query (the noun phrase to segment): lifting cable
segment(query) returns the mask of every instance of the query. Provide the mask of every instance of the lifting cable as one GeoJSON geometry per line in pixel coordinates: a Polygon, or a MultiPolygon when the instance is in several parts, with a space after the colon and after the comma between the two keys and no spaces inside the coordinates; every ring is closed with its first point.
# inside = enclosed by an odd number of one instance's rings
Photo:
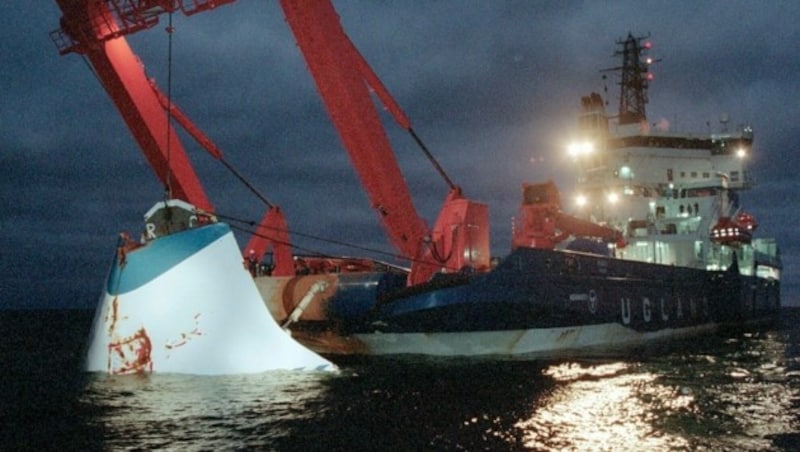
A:
{"type": "MultiPolygon", "coordinates": [[[[171,143],[172,103],[171,93],[172,87],[172,37],[174,29],[173,24],[173,13],[171,8],[168,13],[168,25],[166,29],[168,37],[168,51],[167,96],[166,121],[167,119],[166,137],[167,141],[166,145],[167,155],[167,168],[165,194],[165,198],[170,198],[172,197],[171,176],[171,143]]],[[[165,200],[165,208],[166,206],[166,199],[165,200]]]]}
{"type": "MultiPolygon", "coordinates": [[[[171,142],[170,138],[172,117],[171,110],[172,103],[171,99],[172,77],[172,35],[174,28],[172,24],[173,13],[170,9],[168,13],[168,25],[166,29],[168,36],[168,58],[167,91],[167,101],[168,105],[166,109],[167,119],[167,171],[165,183],[165,200],[172,197],[171,176],[171,142]]],[[[101,86],[106,86],[91,63],[85,53],[81,53],[81,59],[92,74],[101,86]]],[[[257,191],[255,194],[272,207],[257,191]]],[[[231,170],[241,179],[234,169],[231,170]]],[[[229,166],[227,162],[223,162],[225,166],[229,166]]],[[[243,182],[249,186],[248,182],[243,182]]],[[[256,190],[251,188],[254,192],[256,190]]]]}
{"type": "MultiPolygon", "coordinates": [[[[408,131],[437,171],[447,184],[451,191],[457,190],[458,188],[449,177],[441,166],[416,133],[412,127],[408,127],[408,131]]],[[[452,256],[453,250],[452,248],[447,257],[442,257],[434,242],[429,242],[429,247],[432,257],[441,265],[445,264],[452,256]]]]}
{"type": "Polygon", "coordinates": [[[434,242],[432,240],[429,244],[429,248],[434,259],[440,264],[444,264],[449,261],[453,254],[453,249],[451,249],[449,253],[446,257],[442,257],[434,242]]]}
{"type": "Polygon", "coordinates": [[[276,206],[271,202],[251,183],[235,168],[221,156],[216,160],[218,160],[237,178],[257,197],[268,207],[272,208],[276,206]]]}
{"type": "MultiPolygon", "coordinates": [[[[322,242],[346,247],[397,259],[407,260],[413,263],[420,263],[424,264],[429,262],[421,259],[417,259],[407,256],[337,240],[277,227],[261,225],[259,228],[288,233],[289,235],[301,237],[322,242]]],[[[256,230],[231,224],[230,222],[244,223],[252,228],[258,224],[254,221],[248,220],[216,213],[215,214],[218,218],[226,220],[232,229],[251,234],[259,237],[268,239],[280,244],[287,245],[299,250],[305,251],[321,257],[337,257],[288,242],[279,241],[270,236],[260,233],[256,230]]],[[[454,271],[459,269],[452,268],[448,268],[454,271]]]]}
{"type": "Polygon", "coordinates": [[[457,187],[449,177],[441,166],[429,150],[416,133],[412,127],[408,127],[408,131],[426,156],[440,175],[445,181],[451,190],[457,189],[457,187]]]}
{"type": "MultiPolygon", "coordinates": [[[[388,257],[409,260],[409,257],[390,252],[362,246],[346,242],[291,230],[270,226],[261,225],[257,228],[268,229],[278,232],[283,232],[287,233],[291,236],[296,236],[331,244],[338,245],[359,250],[383,255],[388,257]]],[[[247,224],[252,227],[257,226],[257,222],[221,214],[215,213],[216,217],[229,221],[247,224]]],[[[247,228],[237,227],[238,231],[249,232],[260,237],[265,238],[300,249],[304,249],[292,243],[286,243],[275,240],[271,237],[260,234],[255,230],[245,229],[247,228]]],[[[318,254],[325,255],[323,252],[318,254]]]]}
{"type": "MultiPolygon", "coordinates": [[[[270,240],[274,243],[288,246],[294,249],[300,250],[314,256],[331,258],[336,257],[320,252],[320,251],[300,246],[292,243],[279,240],[248,228],[247,228],[228,223],[231,229],[246,233],[270,240]]],[[[226,218],[227,217],[216,215],[222,218],[226,218]]],[[[235,220],[239,222],[243,220],[235,220]]]]}

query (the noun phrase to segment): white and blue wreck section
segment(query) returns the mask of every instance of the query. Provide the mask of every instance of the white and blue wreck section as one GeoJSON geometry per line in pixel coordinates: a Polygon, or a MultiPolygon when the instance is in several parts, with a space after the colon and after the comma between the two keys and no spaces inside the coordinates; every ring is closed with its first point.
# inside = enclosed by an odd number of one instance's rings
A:
{"type": "MultiPolygon", "coordinates": [[[[214,222],[195,226],[188,221],[185,229],[156,237],[154,233],[142,244],[121,244],[111,268],[103,295],[97,308],[88,343],[85,365],[87,371],[120,374],[157,372],[210,375],[254,373],[275,370],[334,370],[333,364],[298,343],[275,322],[264,303],[249,272],[244,267],[239,249],[228,225],[214,222]]],[[[182,201],[171,200],[155,205],[186,211],[182,201]]]]}

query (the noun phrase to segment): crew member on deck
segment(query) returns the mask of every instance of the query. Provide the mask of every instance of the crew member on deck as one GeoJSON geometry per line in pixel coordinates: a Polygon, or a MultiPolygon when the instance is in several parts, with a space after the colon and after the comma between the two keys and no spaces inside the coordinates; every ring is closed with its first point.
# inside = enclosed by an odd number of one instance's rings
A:
{"type": "Polygon", "coordinates": [[[254,250],[251,249],[247,258],[247,267],[251,274],[251,276],[256,277],[258,268],[258,262],[254,250]]]}

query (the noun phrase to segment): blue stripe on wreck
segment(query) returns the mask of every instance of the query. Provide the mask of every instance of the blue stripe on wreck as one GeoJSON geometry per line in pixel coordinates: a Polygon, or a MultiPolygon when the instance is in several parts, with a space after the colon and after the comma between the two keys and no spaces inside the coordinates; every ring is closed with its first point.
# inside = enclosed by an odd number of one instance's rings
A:
{"type": "Polygon", "coordinates": [[[116,295],[132,291],[146,284],[227,234],[232,232],[226,223],[216,223],[209,225],[183,231],[158,238],[137,249],[128,252],[123,266],[119,266],[119,259],[115,257],[106,284],[106,289],[109,294],[116,295]]]}

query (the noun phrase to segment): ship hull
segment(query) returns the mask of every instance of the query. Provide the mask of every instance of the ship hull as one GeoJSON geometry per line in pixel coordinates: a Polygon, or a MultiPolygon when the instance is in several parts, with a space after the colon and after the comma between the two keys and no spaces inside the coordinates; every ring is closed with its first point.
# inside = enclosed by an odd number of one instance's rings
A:
{"type": "Polygon", "coordinates": [[[265,307],[249,273],[245,270],[233,235],[228,225],[218,223],[174,233],[151,241],[144,245],[127,249],[123,246],[117,251],[92,325],[85,362],[85,371],[115,374],[146,373],[176,373],[209,375],[253,373],[282,369],[334,369],[331,363],[297,343],[278,326],[265,307]]]}
{"type": "Polygon", "coordinates": [[[711,323],[681,328],[670,328],[647,332],[639,332],[615,323],[553,328],[535,328],[524,330],[485,331],[446,333],[397,333],[357,334],[356,336],[369,354],[380,355],[418,354],[436,356],[458,357],[481,356],[502,356],[532,358],[594,357],[617,356],[658,341],[684,338],[716,331],[717,325],[711,323]]]}
{"type": "Polygon", "coordinates": [[[351,276],[348,284],[340,284],[343,288],[326,300],[321,300],[325,317],[299,322],[294,329],[295,337],[310,348],[325,354],[410,354],[446,356],[509,355],[516,356],[615,355],[660,340],[685,337],[711,332],[721,325],[734,324],[769,318],[779,311],[779,283],[741,275],[735,266],[725,271],[711,271],[622,260],[589,254],[535,249],[517,249],[494,270],[486,274],[442,276],[421,287],[391,290],[385,277],[365,275],[359,279],[351,276]],[[362,300],[356,310],[352,300],[362,300]],[[364,304],[365,299],[373,299],[373,304],[364,304]]]}

